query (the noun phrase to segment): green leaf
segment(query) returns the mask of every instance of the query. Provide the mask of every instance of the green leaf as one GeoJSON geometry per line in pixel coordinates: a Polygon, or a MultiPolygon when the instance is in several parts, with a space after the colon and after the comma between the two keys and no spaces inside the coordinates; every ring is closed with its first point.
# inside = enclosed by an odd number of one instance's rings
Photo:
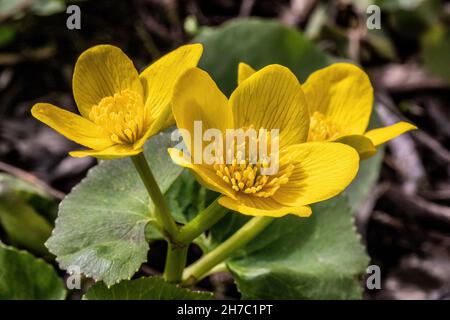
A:
{"type": "Polygon", "coordinates": [[[48,255],[48,252],[44,245],[45,241],[50,237],[52,226],[30,206],[16,196],[12,194],[6,197],[0,195],[0,223],[7,235],[11,243],[15,245],[27,248],[41,255],[48,255]]]}
{"type": "Polygon", "coordinates": [[[66,290],[61,280],[58,276],[54,268],[43,260],[35,257],[27,252],[18,250],[0,243],[0,300],[29,300],[64,299],[66,295],[66,290]]]}
{"type": "Polygon", "coordinates": [[[449,82],[450,82],[450,65],[447,60],[450,56],[450,30],[441,25],[436,25],[425,34],[422,39],[422,55],[425,66],[429,71],[436,75],[441,77],[449,82]]]}
{"type": "Polygon", "coordinates": [[[2,25],[1,27],[0,25],[0,48],[5,46],[11,43],[14,39],[16,34],[16,30],[11,26],[6,25],[2,25]]]}
{"type": "Polygon", "coordinates": [[[285,26],[277,22],[257,19],[248,20],[236,20],[229,22],[218,28],[214,29],[208,28],[203,30],[193,41],[203,43],[204,51],[199,66],[208,71],[225,94],[229,95],[236,86],[237,80],[237,70],[239,62],[245,62],[257,69],[261,68],[269,64],[278,63],[290,68],[303,82],[312,71],[327,66],[333,59],[318,49],[305,37],[294,29],[285,26]]]}
{"type": "MultiPolygon", "coordinates": [[[[124,279],[129,279],[146,260],[149,247],[145,235],[145,228],[151,220],[151,214],[153,207],[145,188],[134,168],[130,159],[122,159],[101,162],[98,166],[90,170],[86,178],[78,185],[72,191],[61,203],[56,224],[52,237],[46,243],[51,252],[55,254],[62,269],[67,269],[70,265],[79,266],[82,273],[97,280],[102,280],[109,286],[124,279]]],[[[163,193],[166,191],[181,172],[181,168],[173,164],[168,155],[167,149],[170,145],[170,133],[165,133],[151,138],[147,143],[145,149],[145,155],[163,193]]]]}
{"type": "Polygon", "coordinates": [[[98,283],[89,289],[83,298],[89,300],[208,300],[213,299],[213,294],[206,292],[198,292],[189,290],[166,282],[161,277],[146,277],[128,281],[124,281],[109,288],[109,290],[103,283],[98,283]]]}
{"type": "Polygon", "coordinates": [[[366,40],[374,49],[378,54],[384,58],[389,60],[393,60],[397,57],[397,53],[394,45],[389,35],[385,30],[381,29],[369,29],[367,33],[366,40]]]}
{"type": "Polygon", "coordinates": [[[313,206],[313,215],[309,218],[299,218],[292,216],[275,220],[267,229],[236,256],[228,262],[228,267],[233,274],[239,289],[244,299],[356,299],[361,297],[362,291],[360,283],[361,277],[368,263],[368,259],[360,242],[359,236],[355,233],[351,211],[344,196],[331,201],[325,202],[313,206]]]}
{"type": "Polygon", "coordinates": [[[48,251],[44,245],[44,243],[50,236],[52,228],[51,224],[35,209],[34,205],[45,204],[41,208],[49,208],[54,206],[53,200],[48,199],[46,194],[35,187],[17,178],[4,174],[0,174],[0,225],[5,232],[7,237],[11,244],[29,249],[34,252],[42,256],[49,256],[48,251]]]}
{"type": "Polygon", "coordinates": [[[394,1],[390,0],[385,0],[380,3],[382,12],[388,12],[388,20],[390,27],[398,33],[407,38],[415,38],[420,35],[429,28],[436,25],[436,21],[438,21],[442,12],[442,0],[415,0],[411,1],[397,0],[394,1]]]}
{"type": "Polygon", "coordinates": [[[57,205],[54,198],[44,190],[28,182],[12,176],[7,174],[0,173],[0,193],[8,193],[12,192],[15,194],[36,210],[40,214],[49,220],[49,221],[53,221],[56,217],[57,209],[57,205]]]}

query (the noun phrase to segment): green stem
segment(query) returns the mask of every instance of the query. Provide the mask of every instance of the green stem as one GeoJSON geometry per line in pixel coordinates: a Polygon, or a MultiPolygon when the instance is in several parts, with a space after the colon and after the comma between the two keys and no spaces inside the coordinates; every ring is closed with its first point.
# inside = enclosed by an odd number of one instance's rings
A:
{"type": "Polygon", "coordinates": [[[273,220],[273,218],[265,217],[254,217],[242,227],[234,234],[216,248],[204,256],[192,265],[185,269],[183,276],[183,285],[190,286],[203,278],[213,267],[222,262],[232,254],[237,249],[241,247],[250,241],[268,226],[273,220]]]}
{"type": "Polygon", "coordinates": [[[220,273],[227,272],[228,270],[228,269],[225,262],[221,262],[209,270],[205,276],[208,276],[216,273],[220,273]]]}
{"type": "Polygon", "coordinates": [[[223,207],[218,203],[218,199],[214,200],[207,208],[202,211],[193,219],[181,228],[178,238],[177,237],[178,241],[184,244],[188,244],[203,233],[205,231],[209,229],[221,219],[229,210],[223,207]]]}
{"type": "Polygon", "coordinates": [[[176,283],[181,282],[182,278],[183,271],[186,264],[187,255],[188,251],[188,246],[180,247],[175,246],[168,242],[167,256],[166,259],[164,273],[164,278],[167,282],[176,283]]]}
{"type": "Polygon", "coordinates": [[[137,155],[132,157],[131,158],[155,206],[154,214],[156,221],[162,230],[164,234],[170,241],[174,241],[176,239],[178,232],[178,228],[174,220],[171,215],[163,195],[161,192],[143,153],[137,155]]]}
{"type": "Polygon", "coordinates": [[[164,273],[164,277],[168,282],[177,283],[181,282],[183,271],[186,264],[186,258],[189,244],[196,238],[213,225],[225,215],[228,210],[225,208],[219,205],[217,199],[187,224],[180,229],[177,238],[178,245],[176,246],[170,243],[168,244],[168,248],[165,268],[164,273]]]}

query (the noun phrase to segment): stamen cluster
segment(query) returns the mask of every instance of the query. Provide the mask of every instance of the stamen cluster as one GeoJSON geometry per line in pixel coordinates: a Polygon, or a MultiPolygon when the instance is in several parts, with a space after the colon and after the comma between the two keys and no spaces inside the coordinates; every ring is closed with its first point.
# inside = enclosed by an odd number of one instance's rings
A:
{"type": "Polygon", "coordinates": [[[103,98],[100,103],[92,107],[89,116],[90,120],[100,126],[109,134],[112,141],[119,144],[132,144],[142,137],[148,125],[149,120],[145,113],[143,102],[141,95],[131,90],[127,89],[108,97],[103,98]]]}

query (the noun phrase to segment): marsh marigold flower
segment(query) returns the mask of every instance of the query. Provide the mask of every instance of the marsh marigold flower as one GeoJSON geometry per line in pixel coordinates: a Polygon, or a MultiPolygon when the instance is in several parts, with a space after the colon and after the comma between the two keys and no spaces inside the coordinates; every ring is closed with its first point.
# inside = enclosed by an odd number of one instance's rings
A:
{"type": "Polygon", "coordinates": [[[317,142],[306,143],[309,129],[309,118],[305,98],[298,80],[287,68],[279,65],[270,65],[255,73],[237,87],[229,99],[221,92],[207,73],[197,68],[190,69],[180,78],[175,88],[172,104],[174,117],[178,127],[194,137],[194,122],[201,121],[203,132],[212,128],[220,130],[225,138],[227,129],[241,129],[245,131],[249,129],[279,130],[278,138],[279,150],[279,169],[275,174],[267,175],[263,174],[261,169],[266,164],[259,162],[254,164],[246,158],[237,162],[238,154],[234,154],[234,161],[228,162],[208,164],[204,162],[197,164],[191,158],[195,147],[190,139],[187,145],[189,155],[173,148],[169,150],[172,159],[178,164],[191,170],[203,185],[222,194],[218,201],[224,207],[249,215],[278,217],[288,214],[307,216],[311,214],[310,204],[330,198],[341,192],[350,183],[357,173],[359,162],[358,154],[354,149],[344,144],[337,143],[317,142]]]}
{"type": "Polygon", "coordinates": [[[109,45],[100,45],[91,48],[82,53],[76,64],[73,77],[73,95],[81,116],[47,103],[39,103],[33,106],[32,111],[33,116],[43,122],[71,140],[90,149],[70,152],[71,156],[78,157],[92,156],[103,159],[109,159],[135,155],[141,152],[144,144],[147,139],[172,123],[171,109],[170,102],[176,81],[183,72],[197,65],[202,52],[202,46],[197,44],[183,46],[162,57],[139,74],[131,61],[119,48],[109,45]]]}
{"type": "MultiPolygon", "coordinates": [[[[376,153],[376,147],[396,137],[401,134],[417,128],[415,126],[406,122],[401,122],[385,127],[366,131],[368,126],[373,106],[373,89],[369,79],[365,72],[355,65],[348,63],[337,63],[319,70],[310,75],[302,87],[309,110],[310,120],[310,127],[307,141],[338,141],[354,147],[359,153],[362,159],[372,156],[376,153]]],[[[246,63],[240,63],[238,73],[238,84],[244,81],[256,71],[246,63]]]]}

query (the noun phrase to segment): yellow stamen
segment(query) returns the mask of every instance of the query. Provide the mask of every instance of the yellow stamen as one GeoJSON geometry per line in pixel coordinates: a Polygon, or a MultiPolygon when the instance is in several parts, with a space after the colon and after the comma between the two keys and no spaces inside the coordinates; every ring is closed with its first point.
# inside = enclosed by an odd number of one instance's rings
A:
{"type": "MultiPolygon", "coordinates": [[[[251,194],[258,197],[271,197],[280,187],[280,186],[287,183],[294,168],[294,165],[289,165],[275,175],[263,175],[261,169],[270,167],[270,157],[264,159],[260,159],[257,163],[251,163],[250,160],[249,150],[246,143],[244,146],[246,152],[245,156],[242,151],[238,148],[234,152],[235,156],[229,165],[223,164],[215,164],[213,167],[217,175],[236,192],[242,192],[246,194],[251,194]]],[[[270,133],[266,133],[266,139],[268,147],[270,148],[270,133]]],[[[227,150],[226,154],[230,155],[233,154],[233,150],[227,150]]],[[[262,137],[257,137],[258,147],[262,137]]],[[[250,145],[250,140],[246,142],[250,145]]]]}
{"type": "Polygon", "coordinates": [[[334,140],[343,134],[342,129],[333,122],[326,118],[326,116],[321,113],[316,111],[310,118],[310,127],[309,132],[308,141],[323,141],[334,140]]]}
{"type": "Polygon", "coordinates": [[[144,109],[143,99],[140,94],[128,89],[117,93],[113,96],[103,98],[99,104],[93,106],[89,115],[89,119],[101,127],[109,134],[112,141],[119,144],[132,144],[142,137],[151,120],[147,116],[144,109]]]}

